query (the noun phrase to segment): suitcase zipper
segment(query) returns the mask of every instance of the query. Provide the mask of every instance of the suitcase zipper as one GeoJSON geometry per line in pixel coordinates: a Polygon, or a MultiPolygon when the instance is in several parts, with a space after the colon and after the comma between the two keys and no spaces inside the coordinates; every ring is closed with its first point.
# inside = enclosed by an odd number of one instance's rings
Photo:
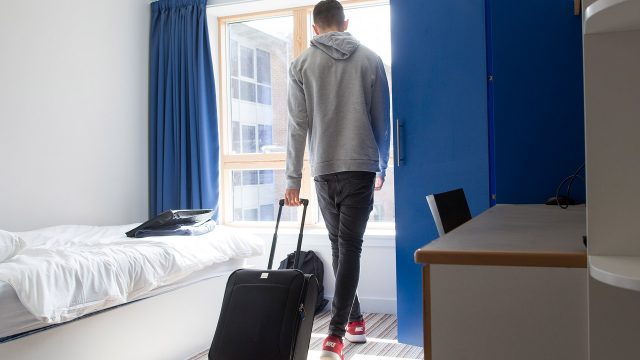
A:
{"type": "Polygon", "coordinates": [[[295,351],[297,343],[298,333],[304,319],[304,303],[306,296],[307,287],[308,283],[305,278],[303,283],[302,292],[300,295],[299,301],[300,305],[298,309],[300,318],[294,326],[296,336],[295,337],[292,342],[292,345],[290,351],[290,359],[295,359],[295,351]]]}

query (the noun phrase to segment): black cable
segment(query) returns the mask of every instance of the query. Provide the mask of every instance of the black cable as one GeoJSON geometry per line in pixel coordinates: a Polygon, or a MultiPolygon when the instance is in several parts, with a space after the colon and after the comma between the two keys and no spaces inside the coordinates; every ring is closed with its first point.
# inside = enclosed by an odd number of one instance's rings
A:
{"type": "Polygon", "coordinates": [[[582,164],[576,171],[573,176],[569,183],[567,190],[567,198],[571,197],[570,196],[571,188],[573,183],[576,178],[580,178],[584,181],[586,182],[584,178],[579,175],[580,172],[585,168],[585,164],[582,164]]]}
{"type": "Polygon", "coordinates": [[[569,182],[567,189],[567,192],[566,199],[570,199],[570,193],[572,185],[576,178],[584,179],[583,177],[578,174],[584,169],[585,165],[586,164],[582,164],[575,172],[574,174],[569,176],[562,181],[558,187],[556,191],[556,203],[559,207],[563,209],[567,209],[569,206],[569,204],[560,204],[559,195],[562,187],[568,180],[569,182]]]}
{"type": "Polygon", "coordinates": [[[561,182],[556,191],[555,197],[556,201],[556,205],[557,205],[561,208],[565,209],[569,206],[565,207],[562,207],[565,205],[560,204],[559,193],[560,195],[560,190],[565,183],[572,178],[572,176],[568,176],[570,177],[567,177],[561,182]]]}

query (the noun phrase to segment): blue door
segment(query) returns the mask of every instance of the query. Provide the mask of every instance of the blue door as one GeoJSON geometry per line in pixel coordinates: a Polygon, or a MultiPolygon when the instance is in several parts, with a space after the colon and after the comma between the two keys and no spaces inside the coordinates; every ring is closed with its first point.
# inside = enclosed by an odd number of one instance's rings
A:
{"type": "MultiPolygon", "coordinates": [[[[559,183],[584,163],[584,139],[582,45],[581,17],[574,14],[574,0],[539,0],[534,2],[507,0],[487,0],[489,59],[489,71],[493,79],[490,83],[492,116],[491,123],[495,150],[492,157],[494,162],[493,185],[497,203],[541,203],[554,194],[559,183]]],[[[575,181],[571,194],[573,199],[584,201],[584,181],[575,181]]]]}
{"type": "Polygon", "coordinates": [[[414,252],[437,237],[436,229],[425,200],[425,195],[461,187],[465,190],[473,216],[489,207],[489,172],[486,45],[485,38],[485,0],[391,0],[393,97],[394,121],[399,121],[400,129],[394,138],[396,154],[395,182],[398,319],[399,341],[422,346],[423,338],[422,290],[421,267],[414,262],[414,252]]]}

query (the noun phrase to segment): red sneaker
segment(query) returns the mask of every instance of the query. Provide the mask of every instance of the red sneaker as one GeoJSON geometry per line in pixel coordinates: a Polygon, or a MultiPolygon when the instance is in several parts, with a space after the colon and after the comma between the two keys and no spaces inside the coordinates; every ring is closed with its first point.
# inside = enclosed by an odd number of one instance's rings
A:
{"type": "Polygon", "coordinates": [[[352,343],[365,343],[367,340],[365,334],[365,320],[360,320],[362,321],[350,322],[347,324],[345,338],[352,343]]]}
{"type": "Polygon", "coordinates": [[[341,338],[336,336],[330,335],[324,340],[320,357],[320,360],[344,360],[342,352],[344,346],[343,342],[341,338]]]}

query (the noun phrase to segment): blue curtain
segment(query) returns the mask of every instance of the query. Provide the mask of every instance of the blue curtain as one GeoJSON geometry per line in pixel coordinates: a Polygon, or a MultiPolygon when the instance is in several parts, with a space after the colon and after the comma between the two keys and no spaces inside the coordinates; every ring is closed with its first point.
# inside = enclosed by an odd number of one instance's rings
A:
{"type": "Polygon", "coordinates": [[[150,133],[150,212],[152,216],[168,209],[214,208],[214,220],[217,216],[219,193],[219,151],[217,113],[215,101],[215,89],[206,13],[206,0],[161,0],[151,4],[150,65],[150,96],[149,101],[150,133]]]}

